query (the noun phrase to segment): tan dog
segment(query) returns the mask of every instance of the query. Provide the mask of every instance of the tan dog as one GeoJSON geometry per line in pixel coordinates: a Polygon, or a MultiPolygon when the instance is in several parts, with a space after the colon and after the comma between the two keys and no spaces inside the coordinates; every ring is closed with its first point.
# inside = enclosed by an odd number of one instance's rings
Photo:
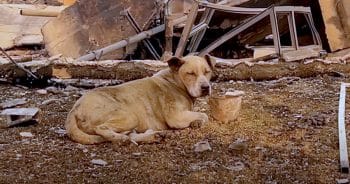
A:
{"type": "Polygon", "coordinates": [[[196,56],[188,56],[181,59],[174,57],[168,60],[169,69],[163,70],[151,77],[133,81],[118,86],[98,88],[91,91],[83,95],[75,104],[69,114],[65,126],[69,137],[75,141],[84,144],[94,144],[109,141],[115,142],[122,141],[131,141],[137,143],[142,142],[149,143],[158,141],[158,133],[169,128],[178,129],[182,129],[190,126],[191,122],[198,120],[204,123],[208,121],[208,117],[205,113],[195,112],[191,111],[193,106],[194,99],[202,96],[209,95],[211,91],[210,80],[215,61],[207,55],[203,58],[196,56]]]}

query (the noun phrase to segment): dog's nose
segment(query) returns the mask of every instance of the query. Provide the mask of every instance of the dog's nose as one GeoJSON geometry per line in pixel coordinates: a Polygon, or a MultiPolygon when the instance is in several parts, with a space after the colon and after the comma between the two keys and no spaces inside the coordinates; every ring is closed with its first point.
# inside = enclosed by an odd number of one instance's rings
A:
{"type": "Polygon", "coordinates": [[[204,95],[208,95],[210,91],[210,86],[208,85],[202,85],[201,88],[203,96],[204,95]]]}

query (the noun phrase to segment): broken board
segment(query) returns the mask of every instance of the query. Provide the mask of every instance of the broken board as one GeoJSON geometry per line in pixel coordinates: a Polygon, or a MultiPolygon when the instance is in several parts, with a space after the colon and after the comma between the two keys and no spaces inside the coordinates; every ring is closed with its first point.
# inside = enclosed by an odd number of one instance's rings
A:
{"type": "Polygon", "coordinates": [[[6,50],[12,48],[16,46],[35,45],[39,45],[43,43],[43,37],[41,33],[41,29],[43,25],[53,18],[51,17],[42,17],[24,16],[20,15],[20,9],[36,10],[40,9],[41,10],[62,10],[64,9],[63,5],[58,7],[41,5],[39,6],[19,4],[18,5],[12,4],[1,4],[0,7],[0,47],[6,50]]]}

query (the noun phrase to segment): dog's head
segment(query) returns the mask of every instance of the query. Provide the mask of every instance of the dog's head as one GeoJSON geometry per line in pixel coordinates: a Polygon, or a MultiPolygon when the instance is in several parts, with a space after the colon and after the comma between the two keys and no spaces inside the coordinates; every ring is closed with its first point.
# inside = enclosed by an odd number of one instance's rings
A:
{"type": "Polygon", "coordinates": [[[215,64],[215,60],[207,54],[204,58],[197,56],[187,56],[182,58],[172,57],[167,61],[171,71],[176,73],[190,95],[195,98],[203,96],[210,95],[211,91],[210,81],[213,71],[215,64]]]}

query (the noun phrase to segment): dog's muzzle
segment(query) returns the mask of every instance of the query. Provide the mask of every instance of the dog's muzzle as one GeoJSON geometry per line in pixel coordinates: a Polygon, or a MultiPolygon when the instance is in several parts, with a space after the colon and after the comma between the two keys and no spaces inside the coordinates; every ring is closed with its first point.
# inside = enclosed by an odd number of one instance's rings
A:
{"type": "Polygon", "coordinates": [[[210,93],[210,86],[208,85],[202,85],[201,88],[201,95],[204,96],[211,94],[210,93]]]}

